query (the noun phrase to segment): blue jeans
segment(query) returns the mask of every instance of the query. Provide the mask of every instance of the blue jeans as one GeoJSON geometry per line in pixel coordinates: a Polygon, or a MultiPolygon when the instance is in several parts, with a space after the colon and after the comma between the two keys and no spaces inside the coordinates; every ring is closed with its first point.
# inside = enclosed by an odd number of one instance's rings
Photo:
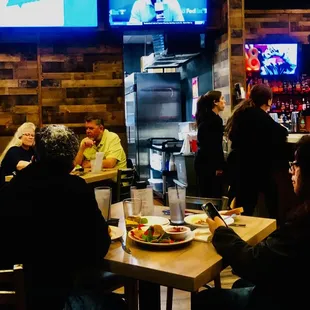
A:
{"type": "Polygon", "coordinates": [[[210,306],[216,306],[216,309],[227,310],[243,310],[250,309],[250,303],[252,292],[255,287],[246,287],[242,288],[222,289],[215,288],[203,290],[193,297],[192,304],[192,310],[198,310],[211,309],[210,306]]]}

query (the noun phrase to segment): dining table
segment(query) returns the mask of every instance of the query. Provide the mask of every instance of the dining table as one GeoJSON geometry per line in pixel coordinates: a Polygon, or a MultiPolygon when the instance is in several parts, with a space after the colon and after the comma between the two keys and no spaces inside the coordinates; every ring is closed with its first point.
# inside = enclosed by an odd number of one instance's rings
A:
{"type": "MultiPolygon", "coordinates": [[[[127,246],[131,250],[131,254],[126,253],[118,240],[113,241],[107,254],[104,259],[104,266],[105,270],[133,279],[138,280],[139,286],[139,310],[158,310],[161,308],[160,295],[160,286],[164,286],[194,293],[206,284],[216,279],[220,279],[220,274],[223,269],[227,267],[223,262],[222,258],[216,251],[211,242],[205,242],[193,240],[185,244],[168,247],[158,247],[150,245],[144,246],[134,241],[128,237],[125,226],[122,201],[111,206],[111,217],[119,219],[119,226],[124,232],[123,238],[127,246]]],[[[240,237],[251,245],[255,245],[271,234],[277,227],[275,219],[239,215],[233,220],[236,226],[232,227],[240,237]]],[[[155,206],[154,211],[154,216],[169,218],[165,210],[170,208],[162,206],[155,206]]],[[[187,210],[187,212],[202,213],[200,210],[187,210]]],[[[138,309],[138,305],[131,309],[138,309]]]]}
{"type": "MultiPolygon", "coordinates": [[[[99,172],[91,172],[91,169],[86,168],[83,172],[74,172],[71,174],[75,174],[79,176],[84,179],[86,183],[93,183],[98,182],[109,179],[114,179],[117,177],[118,169],[104,169],[99,172]]],[[[10,182],[11,180],[14,176],[12,175],[8,175],[6,176],[5,177],[5,182],[10,182]]]]}

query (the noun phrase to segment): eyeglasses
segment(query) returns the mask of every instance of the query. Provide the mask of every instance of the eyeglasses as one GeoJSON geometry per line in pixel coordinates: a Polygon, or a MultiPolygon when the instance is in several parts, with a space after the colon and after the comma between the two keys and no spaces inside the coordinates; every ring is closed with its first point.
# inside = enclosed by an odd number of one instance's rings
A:
{"type": "Polygon", "coordinates": [[[23,136],[30,137],[34,138],[36,136],[34,134],[28,133],[24,133],[23,136]]]}
{"type": "Polygon", "coordinates": [[[289,162],[290,170],[291,173],[294,173],[295,171],[295,167],[298,167],[299,165],[300,164],[296,161],[292,161],[294,162],[289,162]]]}

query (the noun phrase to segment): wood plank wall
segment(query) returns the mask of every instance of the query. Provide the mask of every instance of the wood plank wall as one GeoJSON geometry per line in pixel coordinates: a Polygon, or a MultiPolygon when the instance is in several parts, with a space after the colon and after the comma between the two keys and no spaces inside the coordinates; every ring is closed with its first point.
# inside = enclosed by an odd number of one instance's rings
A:
{"type": "Polygon", "coordinates": [[[228,29],[230,49],[230,89],[232,97],[232,109],[236,103],[234,95],[234,85],[239,82],[245,89],[246,87],[245,55],[244,45],[245,43],[245,37],[244,0],[228,0],[228,29]]]}
{"type": "Polygon", "coordinates": [[[108,129],[119,134],[125,149],[127,150],[124,108],[124,92],[123,59],[122,37],[116,40],[109,41],[105,36],[98,35],[95,40],[64,40],[54,43],[22,44],[18,43],[0,44],[0,136],[7,136],[0,140],[0,153],[8,139],[23,122],[30,121],[41,127],[47,124],[65,124],[81,135],[85,134],[84,125],[84,118],[87,113],[96,113],[102,116],[108,129]]]}
{"type": "Polygon", "coordinates": [[[213,67],[213,71],[214,89],[222,92],[223,96],[224,96],[227,103],[227,106],[222,114],[223,119],[229,118],[231,108],[230,103],[230,74],[229,53],[229,49],[228,34],[223,34],[216,42],[216,47],[214,58],[213,67]]]}
{"type": "Polygon", "coordinates": [[[216,42],[216,47],[213,67],[214,83],[214,89],[222,91],[228,105],[222,115],[224,122],[226,121],[231,114],[231,111],[233,107],[233,88],[235,83],[240,83],[245,87],[246,75],[245,77],[244,32],[244,0],[228,0],[223,4],[222,13],[222,18],[223,28],[226,33],[222,34],[216,42]]]}
{"type": "Polygon", "coordinates": [[[246,40],[248,43],[257,42],[263,39],[275,39],[278,41],[288,37],[296,41],[304,44],[308,44],[308,37],[310,34],[310,9],[305,10],[246,10],[245,13],[246,40]]]}

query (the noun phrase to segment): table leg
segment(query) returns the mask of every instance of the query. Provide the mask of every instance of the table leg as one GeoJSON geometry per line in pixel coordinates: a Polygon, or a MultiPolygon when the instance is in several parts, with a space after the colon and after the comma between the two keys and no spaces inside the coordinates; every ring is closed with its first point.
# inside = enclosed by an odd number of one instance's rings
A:
{"type": "Polygon", "coordinates": [[[215,288],[219,288],[220,290],[221,286],[221,281],[220,274],[214,278],[214,286],[215,288]]]}
{"type": "Polygon", "coordinates": [[[191,304],[191,309],[193,309],[193,308],[195,304],[194,305],[195,299],[195,298],[198,292],[191,292],[191,298],[190,296],[191,304]]]}
{"type": "Polygon", "coordinates": [[[160,290],[160,285],[144,281],[139,281],[139,310],[159,310],[161,309],[160,290]]]}
{"type": "Polygon", "coordinates": [[[128,306],[128,310],[137,310],[139,309],[138,304],[138,281],[134,279],[126,279],[125,284],[125,298],[128,306]]]}

